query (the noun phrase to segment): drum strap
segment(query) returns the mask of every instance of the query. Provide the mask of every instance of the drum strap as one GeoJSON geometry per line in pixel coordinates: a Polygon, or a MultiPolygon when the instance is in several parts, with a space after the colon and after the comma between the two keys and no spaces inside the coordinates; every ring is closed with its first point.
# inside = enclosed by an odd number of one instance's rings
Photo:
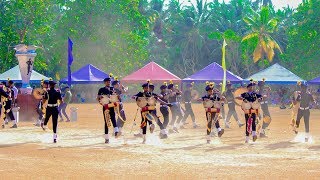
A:
{"type": "Polygon", "coordinates": [[[209,124],[212,123],[212,116],[211,112],[207,112],[207,122],[208,120],[207,124],[207,128],[208,132],[211,132],[212,128],[213,127],[209,128],[209,124]]]}
{"type": "Polygon", "coordinates": [[[141,113],[143,121],[142,122],[140,127],[143,128],[147,125],[146,118],[147,120],[146,115],[148,112],[147,110],[147,112],[143,112],[141,113]]]}
{"type": "Polygon", "coordinates": [[[115,109],[117,116],[123,123],[125,123],[125,119],[124,121],[122,117],[121,118],[120,109],[120,103],[118,102],[114,103],[116,104],[115,109]]]}
{"type": "Polygon", "coordinates": [[[247,130],[249,133],[250,135],[252,132],[252,127],[253,119],[250,113],[247,123],[247,130]]]}

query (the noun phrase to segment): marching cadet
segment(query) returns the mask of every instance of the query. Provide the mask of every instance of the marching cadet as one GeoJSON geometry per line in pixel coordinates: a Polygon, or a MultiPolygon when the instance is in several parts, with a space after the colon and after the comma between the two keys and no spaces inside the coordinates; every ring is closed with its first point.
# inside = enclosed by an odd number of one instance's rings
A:
{"type": "MultiPolygon", "coordinates": [[[[146,141],[147,124],[149,123],[150,129],[150,133],[153,133],[155,127],[153,123],[152,124],[152,120],[154,117],[153,111],[155,110],[155,103],[150,105],[146,99],[152,97],[152,95],[150,87],[150,82],[148,79],[147,83],[142,84],[143,92],[140,92],[133,96],[137,102],[138,105],[141,109],[141,119],[142,117],[140,128],[141,128],[143,141],[142,143],[145,143],[146,141]],[[142,102],[147,104],[139,104],[139,102],[142,102]]],[[[141,134],[136,135],[137,136],[141,134]]]]}
{"type": "Polygon", "coordinates": [[[45,131],[47,128],[47,124],[51,116],[52,116],[53,132],[53,142],[56,143],[57,141],[57,135],[58,117],[59,112],[58,107],[58,101],[62,102],[62,98],[60,92],[58,92],[55,88],[56,82],[52,80],[50,82],[49,80],[49,85],[50,89],[46,92],[44,96],[44,100],[47,100],[48,102],[45,115],[45,119],[43,124],[41,124],[41,126],[45,131]]]}
{"type": "Polygon", "coordinates": [[[180,126],[183,124],[180,124],[180,123],[183,118],[183,116],[180,104],[177,98],[183,93],[179,90],[175,88],[173,83],[172,80],[168,86],[169,94],[170,92],[168,101],[171,105],[170,109],[172,114],[172,119],[171,119],[169,132],[172,133],[178,133],[178,127],[176,126],[180,126]]]}
{"type": "Polygon", "coordinates": [[[109,126],[111,126],[110,121],[110,119],[114,128],[115,137],[118,138],[119,134],[119,130],[117,126],[115,114],[115,107],[114,109],[115,103],[112,103],[108,102],[107,104],[102,104],[101,101],[104,98],[108,98],[115,93],[114,89],[110,86],[111,84],[111,78],[109,77],[104,79],[105,87],[100,88],[98,92],[97,99],[101,105],[103,105],[103,109],[104,125],[104,133],[105,143],[108,144],[109,142],[109,126]]]}
{"type": "Polygon", "coordinates": [[[233,90],[232,85],[230,81],[228,81],[226,86],[227,88],[227,89],[223,94],[223,95],[226,99],[228,106],[228,113],[225,122],[227,128],[231,127],[230,126],[230,120],[232,116],[233,116],[236,121],[237,121],[239,128],[243,126],[244,124],[239,120],[235,107],[236,107],[235,98],[233,92],[233,90]]]}
{"type": "MultiPolygon", "coordinates": [[[[1,99],[0,110],[0,115],[1,119],[5,119],[6,117],[5,109],[5,105],[6,101],[9,96],[6,91],[7,91],[6,88],[5,83],[1,82],[0,83],[0,95],[1,99]]],[[[4,124],[3,123],[2,128],[4,128],[4,124]]]]}
{"type": "Polygon", "coordinates": [[[245,135],[246,133],[246,138],[245,143],[249,143],[249,135],[252,134],[253,140],[254,143],[257,139],[256,128],[256,118],[258,115],[258,110],[260,107],[260,105],[258,101],[262,100],[262,96],[254,91],[255,83],[256,82],[251,81],[247,86],[247,88],[248,92],[242,94],[238,97],[235,98],[242,100],[243,100],[243,104],[244,103],[242,108],[245,114],[246,124],[246,130],[245,135]]]}
{"type": "Polygon", "coordinates": [[[215,93],[214,90],[214,83],[211,83],[207,85],[205,89],[207,91],[207,95],[206,95],[201,98],[204,102],[205,112],[206,110],[207,126],[207,143],[209,144],[211,141],[211,136],[210,136],[212,129],[212,124],[214,124],[218,131],[218,137],[221,137],[224,133],[224,129],[221,128],[219,122],[219,116],[221,104],[221,101],[225,98],[220,98],[218,93],[215,93]]]}
{"type": "MultiPolygon", "coordinates": [[[[260,137],[262,138],[267,137],[265,133],[266,128],[270,125],[271,121],[271,116],[269,111],[268,104],[269,92],[271,91],[270,87],[266,88],[265,85],[265,81],[264,77],[261,82],[260,80],[258,83],[259,91],[258,89],[258,94],[262,95],[262,101],[260,102],[261,106],[262,113],[259,115],[263,117],[263,121],[262,128],[260,131],[260,137]]],[[[260,119],[262,119],[261,117],[260,119]]]]}
{"type": "Polygon", "coordinates": [[[5,102],[4,109],[5,110],[4,113],[5,115],[4,115],[2,128],[6,128],[5,127],[6,116],[8,116],[9,117],[12,122],[13,120],[13,126],[9,128],[17,128],[17,123],[13,114],[12,109],[14,97],[15,96],[14,93],[9,86],[6,86],[7,83],[5,82],[1,83],[4,84],[6,90],[5,92],[7,93],[8,97],[7,97],[5,102]]]}
{"type": "Polygon", "coordinates": [[[167,138],[167,129],[166,129],[169,122],[169,106],[167,105],[168,103],[169,93],[167,91],[167,83],[165,82],[164,84],[160,86],[160,92],[159,97],[163,102],[160,103],[160,111],[164,119],[163,124],[164,129],[160,136],[160,138],[167,138]]]}
{"type": "Polygon", "coordinates": [[[292,96],[291,99],[291,115],[290,126],[291,126],[293,131],[297,134],[298,132],[295,127],[296,121],[296,119],[300,105],[300,102],[297,101],[297,97],[298,99],[300,92],[301,94],[301,83],[302,82],[298,81],[292,96]]]}
{"type": "Polygon", "coordinates": [[[113,86],[115,91],[118,96],[119,100],[119,105],[120,117],[117,118],[117,126],[119,129],[120,136],[122,133],[122,129],[126,120],[126,116],[124,110],[122,101],[121,96],[122,94],[126,92],[126,90],[124,86],[120,84],[120,82],[116,76],[113,82],[112,81],[112,86],[113,86]]]}
{"type": "Polygon", "coordinates": [[[297,101],[300,102],[300,108],[299,106],[296,122],[296,128],[299,128],[301,118],[303,117],[304,118],[305,130],[306,133],[305,138],[305,142],[308,142],[309,138],[309,125],[310,111],[310,107],[311,103],[315,103],[315,101],[312,96],[308,91],[307,93],[307,84],[303,83],[301,85],[301,92],[298,96],[297,101]]]}
{"type": "Polygon", "coordinates": [[[44,94],[42,94],[42,99],[40,99],[39,104],[38,102],[37,109],[38,119],[36,123],[34,123],[34,125],[39,127],[40,126],[44,123],[45,114],[46,110],[46,108],[44,104],[45,104],[44,95],[47,91],[48,89],[49,81],[47,80],[42,80],[41,83],[41,88],[44,94]]]}
{"type": "MultiPolygon", "coordinates": [[[[192,104],[192,97],[193,99],[191,92],[192,94],[192,91],[194,83],[192,82],[193,83],[189,83],[186,85],[186,89],[183,94],[184,96],[185,108],[185,112],[183,120],[183,123],[184,125],[189,115],[191,118],[193,123],[193,127],[195,128],[200,127],[196,124],[195,117],[191,104],[192,104]]],[[[181,128],[183,127],[182,125],[181,128]]]]}

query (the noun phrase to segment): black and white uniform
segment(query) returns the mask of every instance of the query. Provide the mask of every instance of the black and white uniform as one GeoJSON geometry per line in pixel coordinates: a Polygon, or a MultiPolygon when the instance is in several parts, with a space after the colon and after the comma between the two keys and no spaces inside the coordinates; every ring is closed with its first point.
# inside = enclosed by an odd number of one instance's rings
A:
{"type": "Polygon", "coordinates": [[[119,98],[119,107],[120,115],[122,119],[121,121],[120,117],[117,118],[117,128],[118,126],[120,133],[121,131],[121,130],[123,127],[125,122],[122,121],[127,121],[126,120],[126,116],[124,110],[122,101],[121,97],[122,91],[118,89],[115,89],[115,91],[119,98]]]}
{"type": "MultiPolygon", "coordinates": [[[[207,138],[210,134],[212,129],[212,122],[215,121],[215,126],[218,130],[219,133],[222,130],[220,126],[217,114],[218,113],[220,112],[220,109],[218,109],[218,112],[206,112],[207,126],[207,136],[208,134],[207,138]]],[[[218,94],[215,94],[211,95],[206,95],[202,97],[203,102],[204,101],[207,100],[216,101],[220,101],[221,99],[218,94]]],[[[211,108],[215,108],[213,105],[211,108]]]]}
{"type": "Polygon", "coordinates": [[[308,138],[309,134],[309,127],[310,109],[310,103],[314,102],[314,100],[311,94],[307,92],[301,92],[298,96],[297,101],[300,102],[300,108],[299,106],[296,122],[296,126],[299,127],[301,118],[303,117],[304,118],[305,130],[306,134],[306,138],[308,138]]]}
{"type": "MultiPolygon", "coordinates": [[[[260,117],[262,116],[263,117],[269,116],[271,119],[271,117],[268,106],[268,101],[267,97],[261,97],[263,98],[261,102],[260,101],[262,113],[261,112],[260,117]]],[[[264,86],[261,86],[259,89],[258,93],[263,96],[266,95],[267,95],[266,89],[264,89],[264,86]]],[[[264,133],[264,131],[270,124],[271,123],[267,123],[263,122],[262,129],[262,133],[264,133]]],[[[262,119],[261,117],[260,119],[262,119]]]]}
{"type": "Polygon", "coordinates": [[[226,118],[226,121],[229,125],[231,117],[232,117],[232,115],[237,122],[239,126],[241,123],[238,117],[235,107],[236,107],[234,94],[233,93],[232,89],[227,89],[224,94],[225,97],[227,101],[228,107],[229,110],[226,118]]]}
{"type": "Polygon", "coordinates": [[[183,93],[184,97],[185,107],[185,111],[183,121],[184,124],[189,116],[190,116],[194,125],[196,125],[194,112],[193,111],[191,103],[192,99],[191,92],[189,89],[187,90],[183,93]]]}
{"type": "Polygon", "coordinates": [[[47,104],[46,112],[45,116],[44,125],[47,126],[47,124],[51,116],[52,116],[53,131],[54,135],[54,139],[56,139],[57,134],[58,116],[59,113],[58,108],[58,100],[62,101],[62,98],[60,92],[54,89],[55,88],[51,88],[45,93],[44,98],[44,99],[48,101],[48,106],[47,104]]]}

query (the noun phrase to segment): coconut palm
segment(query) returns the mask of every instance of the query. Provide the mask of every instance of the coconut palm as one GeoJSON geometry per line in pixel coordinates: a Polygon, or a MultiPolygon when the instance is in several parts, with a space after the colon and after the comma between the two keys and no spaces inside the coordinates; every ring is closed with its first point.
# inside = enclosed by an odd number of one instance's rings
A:
{"type": "Polygon", "coordinates": [[[252,15],[244,17],[243,19],[246,24],[250,27],[250,30],[248,34],[243,37],[242,41],[251,40],[257,40],[257,44],[255,49],[253,53],[253,58],[254,62],[256,62],[266,57],[271,63],[273,59],[275,54],[275,49],[278,49],[282,54],[282,51],[280,47],[276,41],[272,36],[272,35],[276,30],[278,25],[278,21],[276,18],[272,18],[270,17],[269,8],[265,6],[263,6],[260,12],[261,13],[257,13],[253,11],[252,10],[252,15]]]}

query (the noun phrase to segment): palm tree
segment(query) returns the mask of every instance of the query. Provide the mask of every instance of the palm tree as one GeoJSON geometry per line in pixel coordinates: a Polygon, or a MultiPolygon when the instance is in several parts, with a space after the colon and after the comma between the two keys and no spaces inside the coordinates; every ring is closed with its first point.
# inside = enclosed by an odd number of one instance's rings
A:
{"type": "Polygon", "coordinates": [[[253,11],[252,10],[252,15],[243,18],[244,22],[250,27],[250,30],[248,34],[243,37],[242,41],[251,40],[258,40],[257,46],[256,47],[253,53],[253,58],[254,62],[256,62],[261,59],[265,58],[266,57],[271,63],[273,59],[275,54],[274,50],[277,49],[282,53],[282,51],[280,47],[276,41],[272,36],[272,34],[276,31],[278,24],[278,20],[275,18],[271,18],[269,12],[269,8],[265,6],[263,6],[260,12],[261,13],[257,13],[253,11]]]}

